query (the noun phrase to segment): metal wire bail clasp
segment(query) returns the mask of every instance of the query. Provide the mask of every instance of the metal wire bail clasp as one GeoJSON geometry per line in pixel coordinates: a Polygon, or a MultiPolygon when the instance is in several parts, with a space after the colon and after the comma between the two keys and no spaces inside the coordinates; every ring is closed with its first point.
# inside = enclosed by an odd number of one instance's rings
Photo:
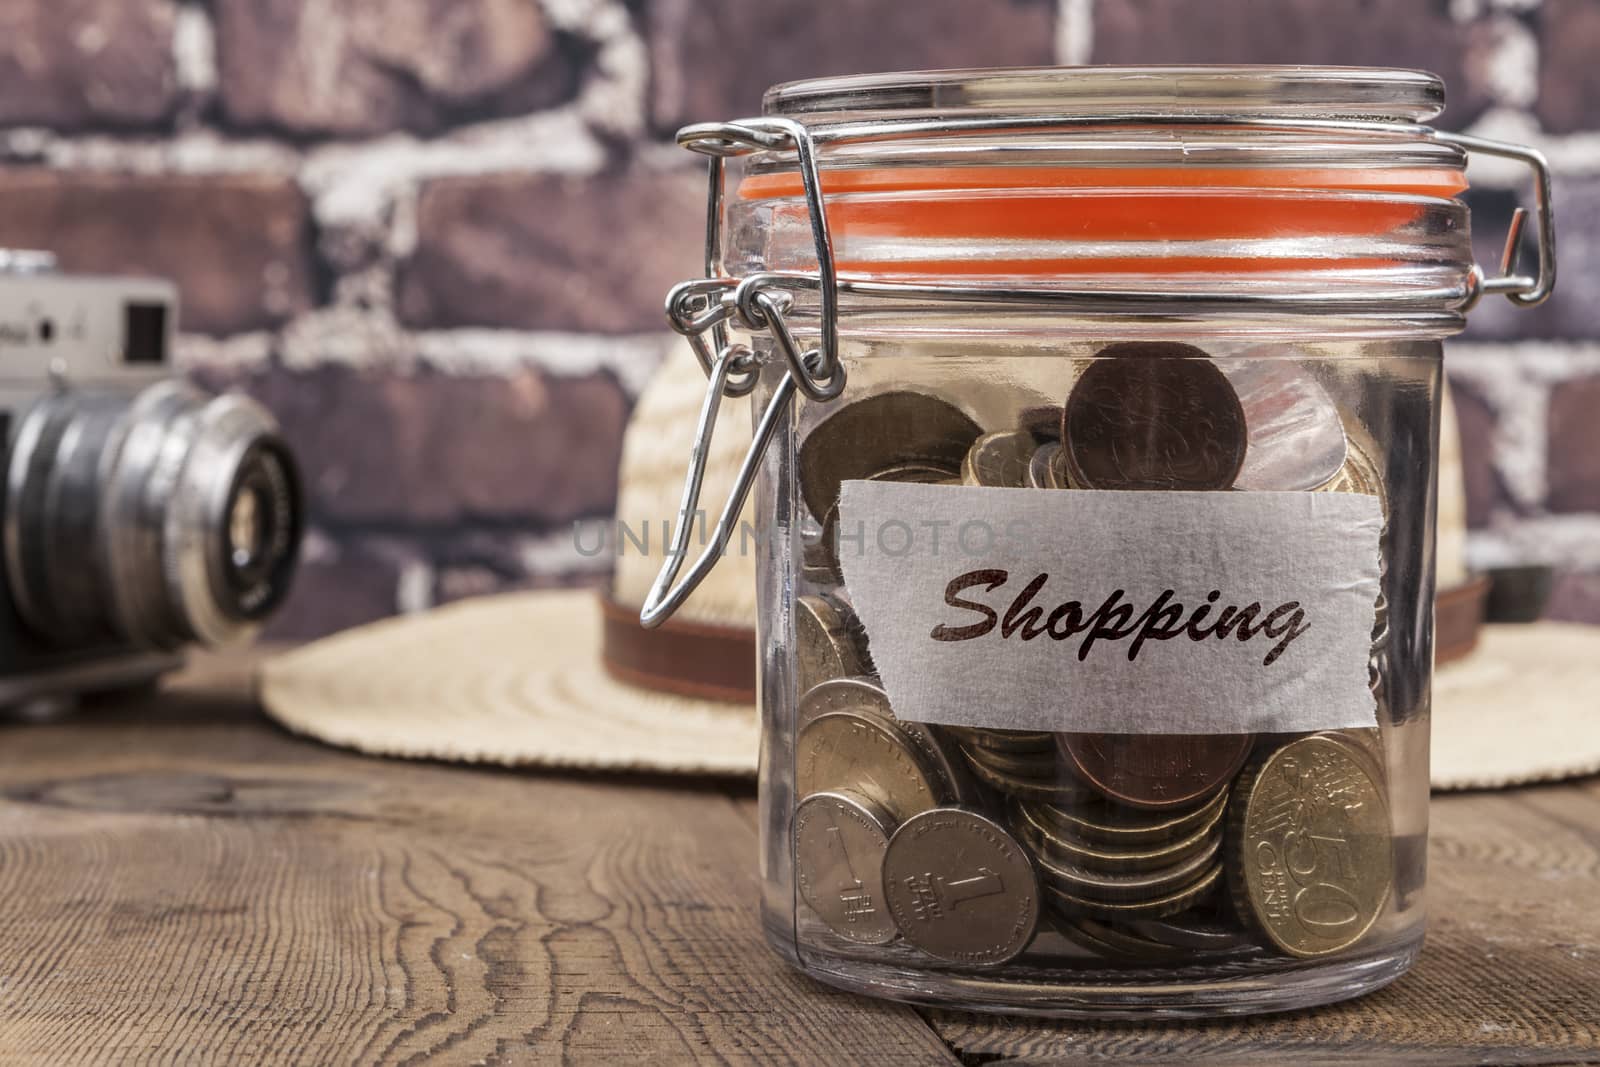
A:
{"type": "Polygon", "coordinates": [[[838,354],[837,303],[839,296],[831,239],[824,210],[814,145],[803,125],[788,119],[762,118],[735,123],[699,124],[679,131],[679,144],[709,156],[705,277],[680,284],[667,297],[667,316],[674,329],[688,338],[708,377],[707,394],[701,408],[673,538],[665,561],[641,608],[640,623],[651,629],[668,619],[718,562],[732,535],[760,463],[781,418],[798,389],[817,402],[830,400],[841,394],[847,376],[838,354]],[[766,272],[738,279],[728,276],[722,262],[722,224],[725,158],[755,150],[791,150],[796,152],[818,264],[817,275],[766,272]],[[756,356],[747,346],[729,341],[726,323],[736,319],[746,330],[769,333],[788,366],[760,419],[709,541],[681,581],[677,580],[686,560],[720,403],[724,396],[743,396],[753,390],[759,373],[756,356]],[[818,348],[803,351],[785,320],[795,292],[815,290],[820,300],[821,336],[818,348]]]}
{"type": "Polygon", "coordinates": [[[1446,131],[1433,131],[1437,140],[1456,145],[1470,153],[1475,152],[1515,160],[1528,166],[1533,173],[1536,227],[1537,275],[1530,277],[1514,273],[1528,213],[1521,205],[1516,208],[1509,226],[1498,277],[1486,278],[1480,268],[1474,266],[1474,276],[1482,279],[1472,302],[1483,293],[1501,293],[1518,306],[1533,307],[1546,301],[1553,292],[1556,279],[1556,245],[1552,199],[1552,181],[1548,163],[1543,154],[1529,147],[1446,131]]]}

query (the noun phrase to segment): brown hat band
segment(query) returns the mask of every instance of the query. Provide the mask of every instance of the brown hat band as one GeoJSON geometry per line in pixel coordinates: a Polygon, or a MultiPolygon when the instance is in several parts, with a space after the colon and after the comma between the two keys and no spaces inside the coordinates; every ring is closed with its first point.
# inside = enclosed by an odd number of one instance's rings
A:
{"type": "Polygon", "coordinates": [[[1487,576],[1481,576],[1461,585],[1439,592],[1435,605],[1435,664],[1442,664],[1466,657],[1476,647],[1484,619],[1490,580],[1487,576]]]}
{"type": "Polygon", "coordinates": [[[627,684],[691,698],[749,704],[756,701],[756,640],[752,629],[669,619],[655,629],[645,629],[639,624],[638,609],[616,603],[606,591],[600,594],[603,621],[602,664],[611,676],[627,684]]]}

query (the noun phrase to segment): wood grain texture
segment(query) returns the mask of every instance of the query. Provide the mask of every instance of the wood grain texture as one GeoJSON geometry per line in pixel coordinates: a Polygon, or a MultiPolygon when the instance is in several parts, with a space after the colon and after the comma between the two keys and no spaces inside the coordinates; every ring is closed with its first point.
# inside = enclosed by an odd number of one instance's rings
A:
{"type": "Polygon", "coordinates": [[[0,1060],[60,1064],[110,1059],[207,1062],[671,1062],[948,1063],[948,1050],[912,1011],[831,992],[789,970],[763,945],[755,917],[757,844],[748,799],[714,785],[508,773],[362,759],[294,740],[265,724],[223,676],[177,694],[93,710],[56,725],[0,728],[0,1060]]]}
{"type": "Polygon", "coordinates": [[[934,1028],[966,1055],[992,1061],[1071,1065],[1125,1058],[1159,1064],[1600,1064],[1600,782],[1578,784],[1435,797],[1432,807],[1428,940],[1416,968],[1391,986],[1355,1001],[1314,1011],[1219,1022],[1088,1026],[944,1013],[930,1015],[934,1028]]]}
{"type": "Polygon", "coordinates": [[[744,787],[661,779],[540,775],[363,759],[296,740],[265,723],[244,694],[239,662],[208,661],[174,692],[108,704],[54,725],[0,727],[0,1062],[576,1063],[796,1063],[828,1065],[1140,1062],[1259,1064],[1600,1063],[1600,782],[1442,797],[1433,804],[1430,940],[1415,971],[1387,989],[1350,1004],[1290,1015],[1206,1023],[1089,1026],[912,1010],[830,991],[790,971],[762,942],[756,916],[756,816],[744,787]]]}

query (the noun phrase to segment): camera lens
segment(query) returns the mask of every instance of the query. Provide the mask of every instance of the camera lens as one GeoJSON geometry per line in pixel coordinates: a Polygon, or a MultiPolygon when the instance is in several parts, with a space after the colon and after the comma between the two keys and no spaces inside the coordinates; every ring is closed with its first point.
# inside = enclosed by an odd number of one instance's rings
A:
{"type": "Polygon", "coordinates": [[[32,627],[58,643],[80,642],[102,637],[165,648],[193,641],[217,645],[247,636],[281,603],[292,577],[302,530],[302,512],[295,463],[268,412],[238,394],[210,397],[178,382],[164,382],[130,398],[59,392],[38,402],[20,424],[10,463],[5,537],[6,561],[19,611],[32,627]]]}

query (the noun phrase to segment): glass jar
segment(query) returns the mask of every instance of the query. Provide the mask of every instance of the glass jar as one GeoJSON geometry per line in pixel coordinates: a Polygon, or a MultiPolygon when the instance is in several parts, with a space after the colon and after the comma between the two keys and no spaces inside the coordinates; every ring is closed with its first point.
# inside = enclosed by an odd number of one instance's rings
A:
{"type": "MultiPolygon", "coordinates": [[[[768,942],[803,971],[842,988],[924,1004],[1057,1015],[1188,1015],[1290,1009],[1342,999],[1384,985],[1410,966],[1423,940],[1433,591],[1433,529],[1442,343],[1485,291],[1537,304],[1555,280],[1546,173],[1538,154],[1424,127],[1443,105],[1441,82],[1422,72],[1294,67],[956,71],[825,79],[771,89],[762,119],[685,128],[679,141],[712,157],[707,276],[676,288],[667,308],[711,375],[702,439],[723,396],[754,395],[757,426],[751,457],[707,549],[675,587],[695,523],[680,522],[675,554],[645,605],[646,626],[666,617],[737,535],[758,553],[763,917],[768,942]],[[1538,179],[1538,274],[1513,275],[1521,214],[1498,278],[1473,265],[1463,190],[1469,149],[1527,161],[1538,179]],[[752,482],[761,529],[732,529],[752,482]]],[[[698,508],[698,458],[685,491],[684,516],[698,508]]]]}

